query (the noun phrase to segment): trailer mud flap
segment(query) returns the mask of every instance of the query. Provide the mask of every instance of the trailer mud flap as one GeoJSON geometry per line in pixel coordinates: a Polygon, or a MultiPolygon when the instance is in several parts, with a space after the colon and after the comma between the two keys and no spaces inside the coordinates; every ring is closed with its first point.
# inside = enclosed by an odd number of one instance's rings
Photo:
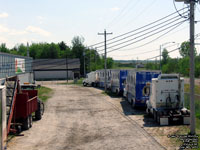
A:
{"type": "Polygon", "coordinates": [[[169,125],[169,118],[167,117],[160,117],[160,125],[164,125],[162,126],[166,125],[169,125]]]}
{"type": "Polygon", "coordinates": [[[183,116],[183,124],[185,125],[189,125],[190,123],[190,116],[183,116]]]}

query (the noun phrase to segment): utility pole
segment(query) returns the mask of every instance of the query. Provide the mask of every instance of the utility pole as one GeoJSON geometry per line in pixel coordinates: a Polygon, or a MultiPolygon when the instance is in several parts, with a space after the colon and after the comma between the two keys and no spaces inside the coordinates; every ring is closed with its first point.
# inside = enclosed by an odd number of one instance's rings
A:
{"type": "Polygon", "coordinates": [[[90,58],[89,65],[90,63],[89,68],[90,66],[89,70],[91,73],[91,53],[92,47],[90,50],[89,48],[90,54],[90,58]]]}
{"type": "Polygon", "coordinates": [[[27,41],[27,57],[29,57],[29,43],[27,41]]]}
{"type": "Polygon", "coordinates": [[[190,132],[193,136],[195,133],[195,107],[194,90],[194,82],[195,84],[194,77],[194,69],[195,65],[194,58],[194,12],[195,0],[190,0],[190,110],[191,114],[190,119],[190,132]]]}
{"type": "Polygon", "coordinates": [[[104,43],[105,48],[105,52],[104,56],[105,60],[104,66],[105,74],[104,72],[105,78],[105,84],[104,85],[105,89],[105,93],[107,90],[107,51],[106,38],[107,34],[108,35],[113,33],[107,33],[105,29],[104,32],[105,33],[98,33],[98,35],[104,35],[104,38],[105,42],[104,40],[105,45],[104,43]]]}
{"type": "Polygon", "coordinates": [[[95,65],[95,71],[96,69],[96,60],[97,48],[95,47],[94,55],[95,65]]]}
{"type": "Polygon", "coordinates": [[[194,28],[195,28],[194,24],[194,20],[195,16],[194,15],[194,11],[195,3],[200,1],[198,0],[174,0],[177,2],[183,2],[189,4],[190,4],[190,74],[189,72],[190,76],[190,134],[194,135],[195,133],[196,135],[195,130],[195,108],[194,91],[194,82],[195,84],[194,73],[195,64],[194,59],[194,28]]]}
{"type": "Polygon", "coordinates": [[[67,84],[68,82],[68,61],[67,52],[66,55],[66,72],[67,78],[66,76],[67,80],[67,84]]]}
{"type": "Polygon", "coordinates": [[[160,71],[161,69],[161,57],[162,53],[161,55],[162,48],[162,45],[160,45],[160,71]]]}
{"type": "Polygon", "coordinates": [[[84,78],[85,76],[86,71],[85,68],[85,50],[83,51],[84,63],[84,78]]]}

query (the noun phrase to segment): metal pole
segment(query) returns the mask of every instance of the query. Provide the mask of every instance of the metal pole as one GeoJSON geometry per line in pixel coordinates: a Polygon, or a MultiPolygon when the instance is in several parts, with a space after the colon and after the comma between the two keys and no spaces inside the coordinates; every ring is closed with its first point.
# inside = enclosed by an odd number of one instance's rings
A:
{"type": "Polygon", "coordinates": [[[29,43],[27,41],[27,57],[29,57],[29,43]]]}
{"type": "Polygon", "coordinates": [[[105,66],[105,85],[104,83],[105,91],[106,93],[107,89],[107,51],[106,47],[107,49],[106,44],[106,30],[104,30],[104,36],[105,42],[104,40],[105,44],[104,47],[105,45],[105,55],[104,53],[105,60],[105,64],[104,62],[105,66]]]}
{"type": "Polygon", "coordinates": [[[67,52],[66,54],[66,78],[68,84],[68,63],[67,52]]]}
{"type": "Polygon", "coordinates": [[[84,78],[85,76],[85,50],[83,51],[84,61],[84,78]]]}
{"type": "Polygon", "coordinates": [[[104,58],[105,60],[104,65],[104,69],[105,73],[104,71],[105,78],[105,82],[104,84],[105,90],[106,93],[107,89],[107,51],[106,42],[106,38],[107,34],[113,34],[111,33],[107,33],[105,29],[104,32],[105,33],[98,33],[98,35],[104,35],[105,42],[104,40],[105,46],[104,44],[105,50],[104,58]]]}
{"type": "Polygon", "coordinates": [[[190,0],[190,110],[191,114],[190,119],[190,133],[194,135],[195,133],[195,108],[194,91],[194,69],[195,65],[194,60],[194,10],[195,2],[194,0],[190,0]]]}
{"type": "Polygon", "coordinates": [[[93,49],[89,49],[90,51],[90,59],[89,63],[90,61],[90,67],[89,65],[90,69],[89,71],[91,72],[91,50],[93,49]]]}
{"type": "Polygon", "coordinates": [[[160,44],[160,71],[161,69],[161,54],[162,46],[160,44]]]}

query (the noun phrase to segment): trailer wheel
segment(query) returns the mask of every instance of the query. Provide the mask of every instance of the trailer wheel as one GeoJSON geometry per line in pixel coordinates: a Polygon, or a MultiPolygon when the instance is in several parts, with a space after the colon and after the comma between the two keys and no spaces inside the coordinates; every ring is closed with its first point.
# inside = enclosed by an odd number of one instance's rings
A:
{"type": "Polygon", "coordinates": [[[158,115],[156,115],[157,119],[157,122],[160,126],[160,117],[159,113],[155,113],[158,115]]]}
{"type": "Polygon", "coordinates": [[[136,108],[135,101],[135,99],[133,99],[131,100],[132,104],[131,104],[133,108],[136,108]]]}
{"type": "Polygon", "coordinates": [[[155,110],[153,110],[153,115],[154,121],[157,121],[157,114],[155,110]]]}
{"type": "Polygon", "coordinates": [[[35,113],[35,119],[37,120],[41,120],[43,112],[42,107],[44,105],[40,104],[42,103],[39,99],[38,101],[38,108],[35,113]]]}
{"type": "Polygon", "coordinates": [[[23,124],[23,128],[24,130],[28,130],[30,127],[30,121],[29,116],[24,120],[23,124]]]}
{"type": "Polygon", "coordinates": [[[17,134],[20,134],[22,132],[22,128],[19,124],[17,127],[17,134]]]}
{"type": "Polygon", "coordinates": [[[30,125],[29,125],[31,129],[33,123],[32,116],[33,115],[29,115],[29,121],[30,125]]]}

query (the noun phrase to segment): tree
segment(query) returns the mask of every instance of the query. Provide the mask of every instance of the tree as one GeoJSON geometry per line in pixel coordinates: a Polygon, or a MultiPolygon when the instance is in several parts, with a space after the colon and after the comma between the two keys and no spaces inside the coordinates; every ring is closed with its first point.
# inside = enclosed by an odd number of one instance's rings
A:
{"type": "Polygon", "coordinates": [[[162,58],[163,56],[162,63],[162,64],[166,64],[169,58],[168,52],[167,49],[164,49],[162,53],[162,58]]]}
{"type": "Polygon", "coordinates": [[[60,50],[64,51],[64,49],[65,51],[68,47],[64,41],[62,41],[59,43],[58,44],[60,48],[60,50]]]}
{"type": "MultiPolygon", "coordinates": [[[[183,58],[191,55],[189,55],[190,49],[190,42],[186,41],[182,43],[179,51],[180,54],[183,58]]],[[[194,52],[195,57],[197,53],[196,48],[195,47],[194,52]]]]}
{"type": "MultiPolygon", "coordinates": [[[[83,46],[84,38],[82,37],[77,36],[73,38],[72,41],[72,57],[75,58],[79,58],[80,60],[80,72],[83,76],[84,72],[84,56],[86,53],[86,49],[84,45],[83,46]]],[[[88,65],[89,64],[86,64],[86,69],[88,65]]]]}
{"type": "Polygon", "coordinates": [[[9,53],[9,49],[7,48],[5,43],[2,43],[0,46],[0,52],[9,53]]]}

